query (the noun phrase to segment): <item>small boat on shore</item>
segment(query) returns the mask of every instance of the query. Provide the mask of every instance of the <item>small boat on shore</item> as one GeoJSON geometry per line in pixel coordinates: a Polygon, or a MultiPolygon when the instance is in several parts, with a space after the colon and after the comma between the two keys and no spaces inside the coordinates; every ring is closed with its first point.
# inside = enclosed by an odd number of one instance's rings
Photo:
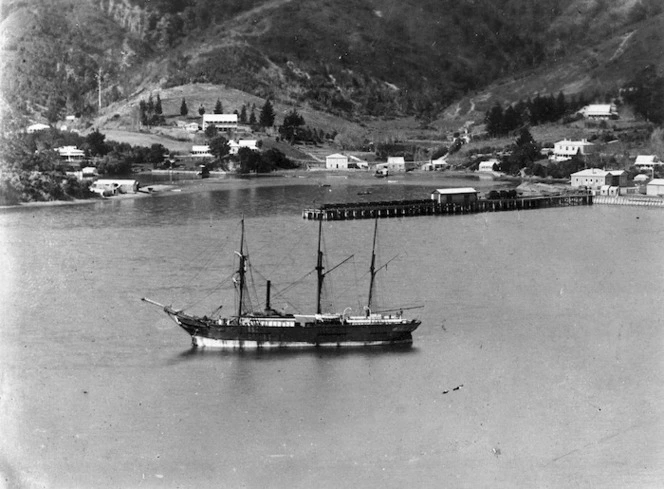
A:
{"type": "Polygon", "coordinates": [[[238,259],[238,265],[233,278],[237,300],[237,309],[231,317],[202,316],[192,315],[146,298],[141,299],[159,307],[190,336],[194,347],[241,348],[336,346],[368,346],[412,343],[412,332],[422,323],[417,319],[404,318],[402,309],[374,312],[372,306],[376,274],[388,264],[375,268],[376,256],[375,252],[378,220],[375,225],[370,269],[370,279],[368,299],[362,315],[351,315],[347,307],[343,313],[322,312],[321,297],[325,276],[346,262],[350,257],[325,272],[321,250],[322,232],[322,221],[319,222],[317,261],[315,269],[317,276],[316,293],[316,310],[308,314],[288,314],[276,311],[270,306],[270,281],[267,281],[266,303],[262,310],[248,310],[248,275],[249,262],[244,243],[244,220],[241,220],[240,250],[235,252],[238,259]]]}

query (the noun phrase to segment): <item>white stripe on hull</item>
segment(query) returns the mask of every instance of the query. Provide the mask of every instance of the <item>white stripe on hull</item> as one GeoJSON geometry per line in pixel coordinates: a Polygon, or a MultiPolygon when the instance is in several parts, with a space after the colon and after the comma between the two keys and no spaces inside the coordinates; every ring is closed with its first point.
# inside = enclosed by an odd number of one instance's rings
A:
{"type": "Polygon", "coordinates": [[[306,348],[317,347],[377,346],[392,344],[399,344],[412,343],[412,339],[395,341],[369,341],[365,342],[355,341],[333,342],[316,344],[305,342],[263,342],[247,340],[230,340],[214,339],[198,336],[192,336],[193,345],[199,347],[205,347],[231,349],[247,349],[270,348],[299,348],[306,347],[306,348]]]}

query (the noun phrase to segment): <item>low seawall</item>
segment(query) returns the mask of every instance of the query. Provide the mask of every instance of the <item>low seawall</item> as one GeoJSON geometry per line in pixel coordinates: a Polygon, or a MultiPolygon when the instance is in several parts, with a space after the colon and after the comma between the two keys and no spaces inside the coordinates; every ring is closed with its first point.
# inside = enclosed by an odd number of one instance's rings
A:
{"type": "Polygon", "coordinates": [[[593,205],[593,196],[587,193],[581,193],[550,196],[522,197],[511,199],[483,199],[472,202],[454,203],[439,203],[432,199],[420,200],[368,202],[355,203],[325,204],[315,208],[304,209],[302,215],[303,219],[320,220],[342,220],[376,218],[403,217],[427,215],[447,215],[533,209],[567,206],[588,205],[593,205]]]}

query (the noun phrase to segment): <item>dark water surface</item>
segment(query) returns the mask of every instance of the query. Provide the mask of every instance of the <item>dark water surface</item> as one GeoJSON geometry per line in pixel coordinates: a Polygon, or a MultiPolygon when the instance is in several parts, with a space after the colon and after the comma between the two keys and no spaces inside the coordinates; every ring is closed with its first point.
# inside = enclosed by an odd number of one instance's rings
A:
{"type": "MultiPolygon", "coordinates": [[[[205,313],[222,304],[233,310],[232,288],[228,282],[239,235],[239,218],[245,214],[250,256],[255,267],[257,304],[262,299],[265,277],[274,281],[274,307],[290,311],[311,309],[315,295],[310,272],[315,265],[316,223],[301,219],[301,210],[313,202],[427,197],[433,187],[478,185],[474,182],[433,181],[418,176],[386,181],[332,177],[198,182],[152,197],[67,206],[33,207],[0,211],[1,280],[0,289],[0,469],[5,487],[47,488],[190,487],[308,488],[497,487],[659,487],[664,478],[664,303],[664,214],[658,209],[616,206],[579,207],[457,216],[384,219],[379,222],[379,260],[390,265],[380,274],[382,304],[425,307],[407,311],[423,319],[410,348],[290,351],[203,351],[190,349],[188,337],[157,309],[139,301],[142,296],[205,313]]],[[[352,260],[331,274],[331,293],[339,309],[364,305],[373,221],[324,222],[325,242],[330,267],[354,253],[352,260]]]]}

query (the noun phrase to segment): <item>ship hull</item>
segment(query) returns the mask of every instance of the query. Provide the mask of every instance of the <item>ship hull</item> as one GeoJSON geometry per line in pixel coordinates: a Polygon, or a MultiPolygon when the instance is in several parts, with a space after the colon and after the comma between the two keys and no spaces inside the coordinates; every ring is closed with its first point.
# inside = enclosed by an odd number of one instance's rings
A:
{"type": "Polygon", "coordinates": [[[315,321],[275,318],[250,319],[240,324],[215,320],[176,313],[170,315],[180,327],[191,336],[193,345],[197,347],[225,348],[234,349],[309,347],[373,346],[412,343],[412,331],[418,327],[420,322],[415,320],[393,319],[382,321],[361,321],[355,322],[342,319],[315,321]],[[264,323],[278,324],[268,326],[264,323]]]}

